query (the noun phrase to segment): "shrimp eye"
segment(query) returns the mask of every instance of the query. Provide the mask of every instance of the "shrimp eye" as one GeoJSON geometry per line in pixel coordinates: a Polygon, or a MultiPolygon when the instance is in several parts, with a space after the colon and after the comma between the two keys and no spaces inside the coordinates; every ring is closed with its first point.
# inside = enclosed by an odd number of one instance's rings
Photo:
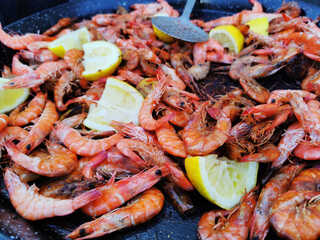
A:
{"type": "Polygon", "coordinates": [[[82,236],[86,235],[85,234],[85,229],[83,228],[82,227],[79,231],[79,235],[82,236]]]}
{"type": "Polygon", "coordinates": [[[27,144],[29,145],[26,145],[26,149],[29,150],[31,149],[31,144],[27,144]]]}
{"type": "Polygon", "coordinates": [[[160,170],[156,170],[155,174],[157,175],[161,175],[162,173],[162,171],[160,170]]]}
{"type": "Polygon", "coordinates": [[[14,82],[10,82],[9,85],[14,85],[14,82]]]}
{"type": "Polygon", "coordinates": [[[272,104],[276,102],[276,99],[272,99],[271,102],[272,104]]]}
{"type": "Polygon", "coordinates": [[[95,188],[95,184],[96,183],[92,182],[90,183],[89,184],[90,189],[91,188],[95,188]]]}
{"type": "Polygon", "coordinates": [[[186,104],[183,102],[181,102],[180,105],[182,107],[186,104]]]}

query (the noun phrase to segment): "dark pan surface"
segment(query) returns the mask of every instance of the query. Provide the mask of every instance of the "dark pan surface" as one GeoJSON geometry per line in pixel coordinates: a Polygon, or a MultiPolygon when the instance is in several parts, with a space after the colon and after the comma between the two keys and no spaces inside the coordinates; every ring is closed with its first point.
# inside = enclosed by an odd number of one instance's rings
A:
{"type": "MultiPolygon", "coordinates": [[[[185,217],[180,216],[176,210],[167,201],[161,213],[150,221],[140,226],[105,236],[99,239],[116,239],[141,240],[154,239],[158,240],[169,239],[176,239],[193,240],[197,239],[197,224],[202,214],[206,211],[212,210],[215,206],[203,198],[196,192],[192,192],[191,197],[196,206],[195,212],[185,217]]],[[[3,181],[0,181],[0,239],[56,239],[54,240],[63,239],[71,231],[84,222],[91,220],[79,211],[64,217],[57,217],[34,222],[24,220],[16,213],[9,200],[3,181]]],[[[57,22],[60,18],[69,17],[81,19],[87,18],[98,13],[105,13],[114,11],[119,5],[129,9],[129,6],[135,3],[145,3],[151,1],[133,0],[108,1],[104,0],[84,0],[61,5],[57,7],[40,12],[9,25],[5,29],[20,33],[35,32],[42,31],[48,28],[57,22]]],[[[205,20],[212,19],[232,14],[241,10],[251,8],[251,4],[245,0],[203,0],[196,4],[193,13],[193,17],[199,17],[205,20]]],[[[314,19],[320,14],[320,2],[317,0],[306,0],[304,1],[298,1],[304,10],[304,14],[314,19]]],[[[292,82],[287,82],[281,74],[271,81],[266,81],[269,88],[297,88],[296,84],[292,82]]],[[[208,77],[208,82],[222,91],[235,83],[226,77],[220,78],[213,75],[208,77]]],[[[2,64],[9,64],[12,56],[12,52],[3,46],[0,46],[0,68],[2,64]]],[[[280,7],[282,0],[264,0],[260,1],[268,12],[273,11],[280,7]]],[[[177,0],[175,1],[168,1],[177,9],[183,9],[185,1],[177,0]]],[[[276,239],[275,235],[271,233],[268,239],[276,239]]]]}

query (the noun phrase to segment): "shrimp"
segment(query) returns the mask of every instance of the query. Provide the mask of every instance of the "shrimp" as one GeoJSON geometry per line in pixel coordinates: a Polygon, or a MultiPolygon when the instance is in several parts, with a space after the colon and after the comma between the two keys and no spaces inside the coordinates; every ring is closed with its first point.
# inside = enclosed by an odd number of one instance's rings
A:
{"type": "Polygon", "coordinates": [[[317,70],[312,67],[310,69],[309,67],[308,73],[306,78],[304,78],[301,84],[301,88],[304,90],[309,91],[313,91],[316,93],[314,94],[320,95],[320,70],[317,71],[317,70]]]}
{"type": "Polygon", "coordinates": [[[169,123],[165,123],[164,125],[160,127],[155,130],[156,134],[157,137],[160,144],[164,150],[165,151],[172,155],[184,158],[188,157],[187,156],[187,152],[183,142],[177,135],[173,126],[169,123]]]}
{"type": "Polygon", "coordinates": [[[230,212],[222,210],[206,212],[200,219],[198,225],[198,235],[201,240],[230,239],[247,239],[249,233],[249,229],[253,210],[256,204],[257,194],[257,188],[255,188],[245,195],[240,205],[235,208],[229,215],[227,219],[223,216],[228,214],[230,212]],[[218,224],[216,221],[216,217],[220,217],[218,224]]]}
{"type": "Polygon", "coordinates": [[[247,94],[254,100],[260,103],[266,103],[267,101],[270,97],[270,92],[265,88],[259,84],[256,80],[252,78],[242,77],[239,81],[241,85],[247,94]]]}
{"type": "Polygon", "coordinates": [[[16,126],[9,126],[0,131],[0,147],[3,146],[4,143],[9,140],[9,141],[18,140],[23,140],[27,137],[29,132],[26,130],[20,127],[16,126]]]}
{"type": "Polygon", "coordinates": [[[28,74],[19,76],[12,79],[4,84],[3,87],[4,89],[21,88],[30,88],[39,86],[51,78],[60,75],[60,73],[64,70],[68,68],[68,67],[67,63],[63,60],[60,60],[56,61],[50,61],[42,63],[37,69],[32,72],[28,74]]]}
{"type": "Polygon", "coordinates": [[[60,122],[56,122],[56,123],[53,129],[54,134],[63,142],[66,147],[75,153],[82,156],[92,156],[104,150],[108,149],[112,146],[118,143],[123,137],[120,133],[115,134],[107,138],[100,139],[96,140],[83,137],[74,129],[70,127],[66,126],[60,122]]]}
{"type": "Polygon", "coordinates": [[[33,42],[27,45],[27,49],[30,51],[36,53],[40,51],[38,50],[44,49],[48,49],[48,47],[50,43],[49,41],[36,41],[34,42],[33,42]]]}
{"type": "MultiPolygon", "coordinates": [[[[293,32],[295,33],[291,33],[288,37],[290,40],[294,41],[294,43],[301,47],[304,54],[310,57],[310,56],[314,55],[318,56],[320,52],[320,42],[318,36],[314,34],[302,32],[293,32]]],[[[313,60],[319,61],[318,57],[313,60]]]]}
{"type": "Polygon", "coordinates": [[[63,98],[65,94],[71,91],[71,87],[70,85],[73,80],[74,80],[75,76],[72,72],[68,71],[64,72],[57,82],[54,87],[54,99],[56,106],[59,111],[63,111],[67,110],[67,108],[63,102],[63,98]]]}
{"type": "Polygon", "coordinates": [[[32,60],[32,61],[41,62],[56,61],[60,58],[54,54],[54,53],[47,49],[42,49],[35,52],[33,52],[25,50],[20,50],[19,55],[21,57],[25,59],[32,60]]]}
{"type": "Polygon", "coordinates": [[[270,224],[270,216],[269,211],[273,205],[275,201],[279,198],[279,196],[287,191],[293,178],[303,169],[304,165],[300,165],[288,164],[282,168],[266,183],[262,189],[258,199],[257,203],[253,212],[252,223],[250,231],[250,239],[259,239],[263,240],[267,236],[270,224]]]}
{"type": "Polygon", "coordinates": [[[304,191],[308,190],[311,191],[318,191],[319,193],[320,179],[320,168],[318,167],[311,167],[313,168],[306,169],[302,171],[292,180],[289,190],[304,191]]]}
{"type": "Polygon", "coordinates": [[[316,98],[317,96],[316,94],[303,90],[274,90],[270,95],[269,99],[267,100],[267,104],[273,103],[275,104],[288,103],[290,102],[289,98],[291,94],[295,94],[296,96],[298,95],[304,99],[304,101],[308,101],[307,102],[316,98]]]}
{"type": "Polygon", "coordinates": [[[187,191],[193,190],[193,186],[185,176],[184,174],[176,165],[171,159],[166,156],[163,150],[149,144],[129,139],[122,139],[117,145],[117,147],[123,154],[139,164],[141,167],[156,166],[154,165],[161,166],[165,165],[170,169],[170,174],[168,177],[171,182],[173,182],[181,188],[187,191]],[[138,152],[140,156],[139,156],[134,152],[138,152]]]}
{"type": "Polygon", "coordinates": [[[164,197],[160,190],[153,188],[149,189],[140,194],[125,206],[103,215],[97,219],[83,224],[69,234],[66,238],[76,239],[85,239],[97,237],[125,228],[138,225],[146,222],[152,218],[160,212],[163,206],[164,202],[164,197]]]}
{"type": "Polygon", "coordinates": [[[308,142],[300,142],[295,148],[292,153],[293,153],[293,155],[299,158],[306,160],[316,160],[320,159],[320,146],[316,145],[312,145],[312,143],[308,142]]]}
{"type": "Polygon", "coordinates": [[[168,176],[168,170],[165,166],[160,168],[156,166],[144,172],[141,172],[133,176],[122,179],[118,181],[113,184],[106,186],[102,186],[98,188],[102,193],[101,197],[83,207],[82,210],[85,214],[95,217],[104,214],[113,210],[120,206],[124,203],[145,190],[150,188],[158,182],[163,177],[168,176]]]}
{"type": "Polygon", "coordinates": [[[16,76],[20,76],[26,74],[32,74],[34,71],[34,69],[29,66],[24,64],[20,62],[19,58],[19,54],[18,53],[14,55],[12,59],[12,74],[16,76]]]}
{"type": "Polygon", "coordinates": [[[40,144],[43,140],[51,131],[53,127],[53,123],[57,121],[59,116],[56,110],[55,104],[48,100],[47,99],[45,107],[41,115],[35,124],[34,124],[27,137],[18,144],[18,148],[19,148],[21,152],[25,153],[32,150],[40,144]]]}
{"type": "Polygon", "coordinates": [[[83,50],[75,49],[71,49],[67,51],[66,50],[64,57],[64,59],[69,67],[70,68],[71,68],[76,77],[77,78],[81,79],[82,77],[82,72],[85,70],[83,65],[82,62],[84,54],[84,52],[83,50]]]}
{"type": "Polygon", "coordinates": [[[138,67],[140,61],[140,57],[139,53],[136,49],[128,48],[124,48],[123,50],[122,48],[123,58],[125,61],[126,59],[126,65],[128,69],[129,70],[131,71],[138,67]]]}
{"type": "Polygon", "coordinates": [[[270,210],[270,220],[273,227],[278,235],[290,239],[318,239],[320,236],[320,216],[319,218],[320,208],[319,199],[320,195],[318,191],[296,191],[292,190],[285,193],[280,196],[270,210]]]}
{"type": "Polygon", "coordinates": [[[283,12],[286,16],[288,16],[292,18],[296,18],[300,16],[301,12],[301,8],[299,4],[299,3],[292,1],[284,3],[281,6],[275,13],[279,13],[283,12]]]}
{"type": "Polygon", "coordinates": [[[272,168],[277,169],[279,169],[282,165],[288,158],[291,153],[296,147],[303,138],[305,135],[305,131],[301,124],[298,122],[294,122],[296,123],[291,124],[286,131],[280,141],[278,145],[278,148],[280,152],[280,156],[272,162],[272,168]]]}
{"type": "Polygon", "coordinates": [[[160,64],[159,66],[159,74],[167,76],[170,80],[169,85],[174,87],[178,89],[184,90],[186,88],[186,84],[183,81],[177,74],[175,70],[176,69],[171,68],[164,64],[160,64]],[[160,71],[161,68],[162,71],[160,71]]]}
{"type": "Polygon", "coordinates": [[[31,171],[30,171],[18,164],[13,162],[13,166],[12,164],[11,168],[15,174],[19,176],[20,180],[23,182],[27,182],[36,180],[40,178],[42,176],[40,175],[35,173],[31,171]]]}
{"type": "Polygon", "coordinates": [[[192,66],[188,69],[188,72],[191,74],[193,78],[197,80],[201,80],[205,78],[208,74],[210,70],[210,62],[206,62],[204,63],[196,64],[192,66]]]}
{"type": "Polygon", "coordinates": [[[46,101],[47,97],[47,93],[37,92],[36,96],[32,99],[28,105],[29,106],[22,111],[21,112],[23,104],[19,106],[12,111],[9,116],[9,123],[10,125],[19,126],[23,126],[29,123],[38,117],[42,112],[45,106],[46,101]]]}
{"type": "Polygon", "coordinates": [[[207,52],[211,51],[215,51],[215,52],[218,57],[218,60],[224,53],[224,49],[222,45],[216,40],[212,38],[211,37],[208,41],[200,43],[196,43],[193,48],[193,53],[194,63],[196,64],[205,63],[207,56],[207,52]]]}
{"type": "Polygon", "coordinates": [[[70,18],[61,18],[57,23],[43,33],[43,35],[51,36],[52,35],[56,35],[58,33],[64,28],[72,24],[73,22],[74,21],[70,18]]]}
{"type": "Polygon", "coordinates": [[[152,113],[154,109],[159,102],[161,98],[169,83],[169,78],[165,77],[161,77],[163,78],[159,79],[158,83],[152,91],[144,100],[140,109],[139,116],[138,115],[140,125],[145,129],[151,131],[161,126],[170,120],[173,116],[173,114],[169,114],[159,119],[155,120],[152,115],[152,113]]]}
{"type": "Polygon", "coordinates": [[[1,22],[0,24],[0,42],[1,42],[8,47],[15,50],[21,50],[26,48],[26,46],[32,42],[37,41],[43,41],[48,40],[51,38],[49,37],[44,35],[36,34],[26,34],[21,36],[16,34],[12,36],[5,32],[2,28],[1,22]]]}
{"type": "Polygon", "coordinates": [[[4,179],[7,190],[12,204],[18,213],[25,219],[33,221],[56,216],[64,216],[70,214],[76,210],[86,205],[101,196],[101,192],[96,189],[86,192],[77,197],[73,199],[59,199],[49,198],[39,194],[39,189],[34,185],[30,186],[25,183],[21,182],[20,178],[9,168],[5,169],[4,179]]]}
{"type": "Polygon", "coordinates": [[[223,112],[219,110],[216,125],[209,125],[206,119],[208,108],[208,102],[204,102],[206,103],[201,104],[199,108],[194,112],[186,126],[184,127],[183,132],[181,137],[185,144],[187,151],[190,155],[199,155],[203,156],[208,154],[215,150],[224,144],[228,137],[231,127],[231,121],[223,112]]]}
{"type": "Polygon", "coordinates": [[[278,158],[280,156],[280,152],[278,148],[273,144],[269,142],[268,142],[258,147],[257,153],[255,153],[243,156],[240,162],[253,162],[251,161],[258,162],[271,162],[278,158]]]}
{"type": "Polygon", "coordinates": [[[0,131],[2,130],[8,125],[9,121],[9,117],[5,114],[0,114],[0,131]]]}

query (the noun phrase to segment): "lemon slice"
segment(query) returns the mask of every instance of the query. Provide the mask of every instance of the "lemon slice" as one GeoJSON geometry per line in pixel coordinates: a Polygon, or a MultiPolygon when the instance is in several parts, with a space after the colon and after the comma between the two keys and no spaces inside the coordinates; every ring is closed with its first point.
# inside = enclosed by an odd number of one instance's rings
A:
{"type": "Polygon", "coordinates": [[[102,41],[96,41],[84,44],[83,46],[84,54],[84,58],[83,63],[85,70],[82,75],[85,79],[93,81],[105,76],[110,75],[114,72],[122,60],[122,53],[120,49],[115,45],[109,42],[101,40],[102,41]]]}
{"type": "Polygon", "coordinates": [[[131,122],[137,125],[139,124],[138,117],[141,106],[144,99],[142,95],[135,88],[128,84],[120,80],[113,78],[108,78],[105,87],[103,94],[101,98],[95,106],[95,104],[91,104],[87,118],[83,122],[86,127],[99,131],[104,131],[115,130],[109,125],[112,120],[114,120],[127,123],[131,122]]]}
{"type": "MultiPolygon", "coordinates": [[[[163,32],[153,25],[152,25],[154,32],[158,38],[162,41],[166,43],[171,43],[175,41],[176,39],[163,32]]],[[[170,16],[166,13],[158,13],[153,15],[156,17],[157,16],[164,16],[168,17],[170,16]]]]}
{"type": "Polygon", "coordinates": [[[252,162],[242,163],[230,160],[225,157],[218,158],[218,154],[206,155],[208,156],[198,157],[198,156],[185,159],[185,164],[187,175],[194,187],[198,190],[200,194],[213,203],[225,209],[230,209],[236,205],[241,199],[244,194],[252,189],[256,185],[258,169],[258,162],[252,162]]]}
{"type": "Polygon", "coordinates": [[[246,23],[246,25],[249,25],[251,30],[262,35],[268,36],[268,34],[269,22],[267,17],[263,17],[261,18],[253,19],[246,23]]]}
{"type": "Polygon", "coordinates": [[[143,78],[145,79],[141,80],[137,86],[137,88],[142,95],[144,97],[145,97],[153,90],[156,85],[158,81],[157,82],[156,78],[143,78]]]}
{"type": "Polygon", "coordinates": [[[12,110],[22,103],[28,98],[29,94],[29,88],[9,89],[3,89],[2,87],[6,82],[10,81],[10,79],[2,78],[0,78],[0,113],[4,113],[8,112],[12,110]]]}
{"type": "Polygon", "coordinates": [[[213,29],[209,32],[209,38],[213,38],[220,42],[223,47],[230,49],[228,50],[237,54],[242,50],[244,43],[244,37],[242,34],[235,26],[231,25],[223,25],[217,27],[213,29]]]}
{"type": "Polygon", "coordinates": [[[87,28],[83,27],[79,29],[71,32],[49,43],[48,48],[50,50],[56,55],[63,59],[65,52],[71,49],[78,49],[82,50],[82,45],[85,43],[91,42],[91,39],[90,34],[87,28]]]}

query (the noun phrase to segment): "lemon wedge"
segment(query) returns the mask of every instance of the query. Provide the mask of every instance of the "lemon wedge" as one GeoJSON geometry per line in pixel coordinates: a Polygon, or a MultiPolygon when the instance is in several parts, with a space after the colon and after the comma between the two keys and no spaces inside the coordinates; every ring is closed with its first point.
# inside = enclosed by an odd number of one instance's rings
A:
{"type": "Polygon", "coordinates": [[[0,113],[4,113],[8,112],[12,110],[22,103],[28,98],[29,94],[29,88],[9,89],[3,89],[2,87],[6,82],[10,81],[10,79],[2,78],[0,78],[0,113]]]}
{"type": "Polygon", "coordinates": [[[268,34],[269,22],[267,17],[263,17],[261,18],[253,19],[246,23],[246,25],[249,25],[251,30],[259,34],[263,35],[268,36],[268,34]]]}
{"type": "Polygon", "coordinates": [[[156,85],[158,81],[157,82],[156,78],[143,78],[145,79],[141,80],[137,86],[138,91],[141,93],[143,97],[145,97],[153,90],[156,85]]]}
{"type": "Polygon", "coordinates": [[[87,117],[83,122],[86,127],[99,131],[104,131],[115,130],[109,125],[112,120],[114,120],[127,123],[131,122],[137,125],[139,124],[138,117],[141,106],[144,99],[142,95],[135,88],[123,81],[113,78],[108,78],[105,87],[104,91],[101,98],[96,105],[94,104],[91,105],[87,117]]]}
{"type": "MultiPolygon", "coordinates": [[[[163,32],[153,25],[152,25],[154,32],[158,38],[162,41],[166,43],[171,43],[175,41],[176,39],[163,32]]],[[[153,15],[156,17],[157,16],[163,16],[168,17],[170,16],[166,13],[158,13],[153,15]]]]}
{"type": "Polygon", "coordinates": [[[232,208],[239,202],[246,192],[248,192],[256,185],[258,169],[258,162],[252,162],[242,163],[231,160],[225,157],[218,158],[218,154],[212,154],[207,156],[199,157],[199,156],[187,158],[185,160],[185,165],[188,178],[201,195],[213,203],[227,210],[232,208]]]}
{"type": "Polygon", "coordinates": [[[84,58],[83,63],[85,70],[82,75],[85,79],[93,81],[105,76],[111,75],[116,69],[122,60],[122,53],[120,49],[115,45],[106,41],[102,40],[100,41],[96,41],[84,44],[83,46],[84,54],[84,58]]]}
{"type": "Polygon", "coordinates": [[[91,42],[91,39],[90,34],[87,28],[83,27],[71,32],[49,43],[48,48],[50,50],[56,55],[60,57],[61,59],[64,56],[65,52],[71,49],[78,49],[82,50],[82,45],[85,43],[91,42]]]}
{"type": "Polygon", "coordinates": [[[244,41],[244,37],[240,31],[235,26],[231,25],[224,25],[216,27],[209,32],[209,38],[213,38],[219,42],[220,42],[223,47],[230,49],[228,50],[237,54],[243,49],[244,41]]]}

